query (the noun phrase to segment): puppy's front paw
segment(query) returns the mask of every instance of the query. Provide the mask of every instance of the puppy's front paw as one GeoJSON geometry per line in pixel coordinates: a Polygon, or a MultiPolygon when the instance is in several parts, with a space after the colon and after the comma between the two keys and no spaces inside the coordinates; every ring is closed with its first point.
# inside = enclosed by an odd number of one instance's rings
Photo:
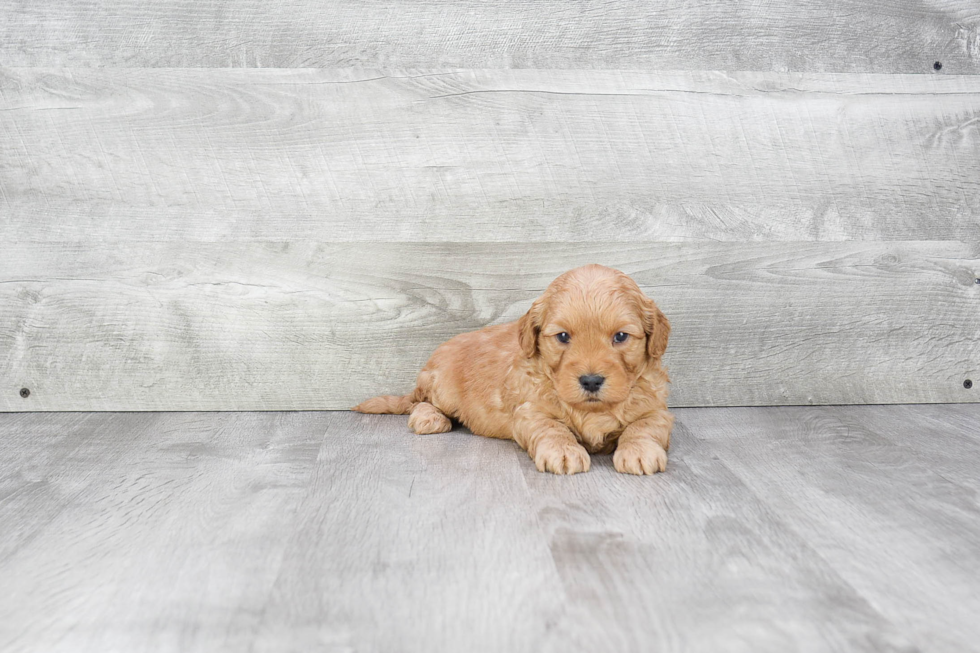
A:
{"type": "Polygon", "coordinates": [[[551,472],[557,474],[571,474],[590,471],[590,455],[580,444],[553,437],[543,439],[538,443],[533,456],[534,463],[539,472],[551,472]]]}
{"type": "Polygon", "coordinates": [[[666,470],[667,460],[666,450],[652,439],[645,438],[620,443],[614,453],[613,458],[614,467],[618,472],[639,475],[649,475],[666,470]]]}

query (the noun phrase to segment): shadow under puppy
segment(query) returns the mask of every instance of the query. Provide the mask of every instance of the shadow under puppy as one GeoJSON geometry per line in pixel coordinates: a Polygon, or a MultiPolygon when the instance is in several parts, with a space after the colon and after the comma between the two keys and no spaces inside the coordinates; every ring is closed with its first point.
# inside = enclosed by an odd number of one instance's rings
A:
{"type": "Polygon", "coordinates": [[[612,453],[615,470],[625,473],[650,474],[665,470],[673,418],[666,406],[669,378],[661,363],[670,331],[669,321],[631,278],[618,270],[592,264],[566,272],[554,280],[519,321],[489,327],[456,336],[438,347],[418,376],[416,389],[407,396],[379,396],[359,404],[353,410],[365,413],[410,414],[409,426],[418,435],[450,431],[453,417],[478,435],[513,440],[529,453],[538,470],[567,475],[590,470],[590,453],[612,453]]]}

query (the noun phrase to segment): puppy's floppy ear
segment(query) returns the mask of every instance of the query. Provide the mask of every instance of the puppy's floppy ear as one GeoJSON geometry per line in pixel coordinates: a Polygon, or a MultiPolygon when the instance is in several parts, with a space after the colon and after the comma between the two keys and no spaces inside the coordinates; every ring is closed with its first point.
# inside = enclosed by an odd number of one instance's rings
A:
{"type": "Polygon", "coordinates": [[[652,300],[641,293],[641,302],[643,313],[643,320],[647,338],[647,351],[650,358],[658,361],[665,353],[671,328],[669,321],[652,300]]]}
{"type": "Polygon", "coordinates": [[[521,317],[518,323],[518,330],[519,342],[523,355],[530,359],[538,353],[537,339],[543,325],[544,303],[542,296],[535,300],[527,313],[521,317]]]}

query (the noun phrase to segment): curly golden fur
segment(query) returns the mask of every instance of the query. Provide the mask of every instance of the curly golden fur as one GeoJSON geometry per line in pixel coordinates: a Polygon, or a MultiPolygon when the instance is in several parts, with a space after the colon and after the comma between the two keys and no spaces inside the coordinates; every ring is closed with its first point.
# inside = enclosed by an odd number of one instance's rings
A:
{"type": "Polygon", "coordinates": [[[358,412],[409,414],[409,427],[418,434],[449,432],[454,418],[478,435],[513,440],[528,452],[539,471],[568,474],[590,470],[590,453],[611,453],[616,471],[641,475],[665,471],[673,417],[666,408],[669,378],[661,363],[671,327],[666,317],[626,274],[603,266],[591,265],[569,271],[556,278],[520,320],[458,335],[437,348],[418,376],[416,389],[409,395],[375,397],[353,408],[358,412]]]}

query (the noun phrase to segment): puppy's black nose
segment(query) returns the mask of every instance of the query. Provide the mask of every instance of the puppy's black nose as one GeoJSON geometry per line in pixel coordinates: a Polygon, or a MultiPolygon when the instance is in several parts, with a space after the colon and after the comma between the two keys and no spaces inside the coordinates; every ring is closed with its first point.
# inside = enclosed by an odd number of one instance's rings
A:
{"type": "Polygon", "coordinates": [[[579,377],[580,384],[584,390],[590,393],[597,393],[603,384],[605,379],[603,376],[595,374],[591,374],[589,375],[584,375],[579,377]]]}

